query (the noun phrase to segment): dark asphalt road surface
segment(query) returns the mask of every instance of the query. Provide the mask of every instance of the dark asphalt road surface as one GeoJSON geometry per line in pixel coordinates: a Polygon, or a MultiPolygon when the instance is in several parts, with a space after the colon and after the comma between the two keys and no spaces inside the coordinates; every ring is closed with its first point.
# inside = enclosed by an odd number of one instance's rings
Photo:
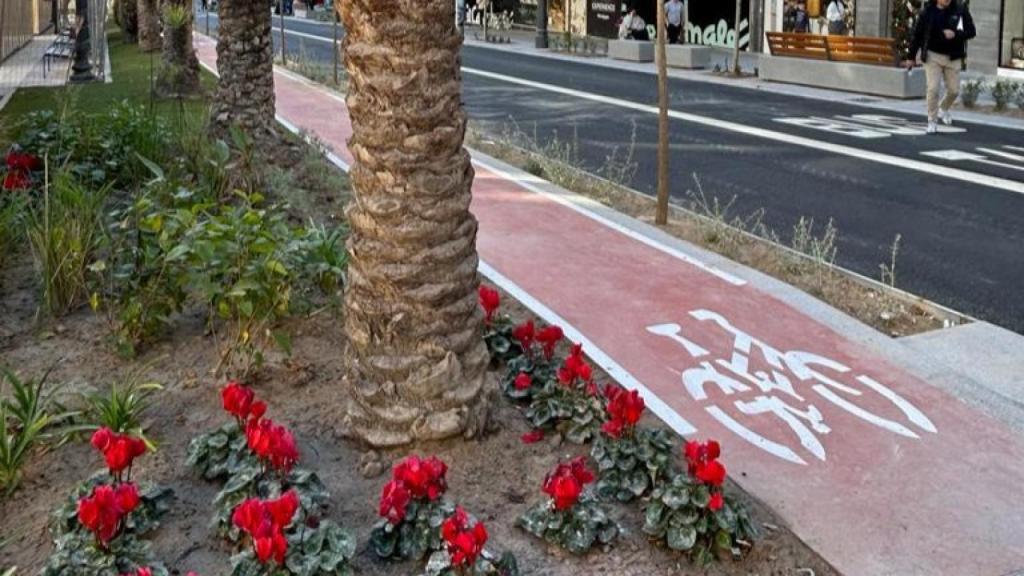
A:
{"type": "MultiPolygon", "coordinates": [[[[675,118],[670,121],[672,198],[685,205],[698,178],[706,196],[733,203],[734,214],[742,216],[764,208],[765,223],[786,239],[800,217],[811,218],[821,226],[831,218],[840,232],[838,265],[878,279],[881,263],[888,263],[894,236],[902,236],[895,278],[900,288],[1024,334],[1024,190],[1024,131],[969,124],[958,125],[967,131],[936,136],[890,133],[916,130],[921,119],[844,103],[796,97],[709,83],[670,79],[671,109],[700,119],[675,118]],[[928,156],[925,151],[952,157],[951,151],[972,155],[958,160],[928,156]],[[815,140],[814,147],[792,143],[798,138],[815,140]],[[923,170],[910,170],[905,164],[924,162],[923,170]],[[954,170],[967,171],[963,179],[949,177],[954,170]],[[864,158],[880,154],[885,163],[864,158]],[[791,123],[818,123],[817,129],[791,123]]],[[[494,130],[513,125],[544,143],[555,137],[576,142],[579,161],[597,172],[613,152],[621,156],[632,147],[637,169],[630,186],[652,195],[656,188],[655,146],[657,138],[656,115],[629,105],[656,106],[656,82],[652,75],[468,46],[463,49],[465,105],[472,119],[494,130]],[[530,85],[482,76],[473,70],[511,77],[530,85]],[[562,89],[581,91],[584,95],[558,93],[562,89]]],[[[330,25],[287,20],[288,52],[327,63],[332,61],[330,25]]],[[[204,14],[198,15],[197,30],[204,31],[204,14]]]]}

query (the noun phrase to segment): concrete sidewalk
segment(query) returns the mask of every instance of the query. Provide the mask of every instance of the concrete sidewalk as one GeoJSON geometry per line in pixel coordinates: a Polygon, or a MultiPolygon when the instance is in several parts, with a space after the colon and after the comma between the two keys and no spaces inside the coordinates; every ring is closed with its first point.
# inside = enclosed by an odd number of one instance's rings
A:
{"type": "MultiPolygon", "coordinates": [[[[840,571],[851,576],[917,575],[1002,576],[1024,568],[1024,501],[1024,443],[1009,421],[979,401],[966,402],[949,393],[984,375],[986,357],[970,358],[975,364],[951,370],[932,356],[942,349],[924,339],[911,346],[890,339],[789,286],[676,239],[474,151],[476,175],[472,208],[480,223],[478,242],[482,273],[549,322],[556,323],[619,383],[641,391],[653,411],[680,434],[720,439],[731,475],[743,488],[772,507],[800,537],[840,571]]],[[[293,129],[309,133],[330,148],[341,167],[352,161],[346,143],[352,132],[342,97],[285,71],[276,70],[277,116],[293,129]]],[[[214,42],[197,36],[196,45],[203,65],[215,66],[214,42]]],[[[1007,336],[1008,357],[1024,357],[1019,341],[1007,336]]],[[[1019,365],[1000,365],[1000,375],[1020,374],[1019,365]]],[[[970,338],[986,338],[985,325],[970,338]]]]}
{"type": "MultiPolygon", "coordinates": [[[[719,75],[709,70],[688,70],[669,68],[668,75],[673,78],[737,87],[785,95],[851,104],[871,109],[913,115],[924,115],[924,100],[902,100],[803,86],[763,81],[756,77],[735,78],[719,75]]],[[[468,27],[464,44],[475,47],[592,65],[596,68],[611,68],[657,75],[655,64],[620,61],[605,57],[583,57],[536,48],[534,42],[535,33],[519,30],[511,32],[511,42],[507,44],[488,43],[474,37],[475,27],[468,27]]],[[[1024,119],[964,110],[955,110],[956,120],[977,124],[1024,130],[1024,119]]],[[[742,68],[748,72],[757,67],[760,54],[744,53],[740,54],[742,68]]],[[[729,66],[728,59],[723,50],[722,57],[715,60],[725,68],[729,66]]],[[[992,104],[989,95],[982,95],[979,104],[992,104]]],[[[923,69],[915,69],[914,74],[923,74],[923,69]]]]}

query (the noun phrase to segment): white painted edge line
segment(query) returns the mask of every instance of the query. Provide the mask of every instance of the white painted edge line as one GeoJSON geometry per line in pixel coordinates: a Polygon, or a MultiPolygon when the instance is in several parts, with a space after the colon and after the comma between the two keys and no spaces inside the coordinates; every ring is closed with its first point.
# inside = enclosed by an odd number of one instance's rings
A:
{"type": "Polygon", "coordinates": [[[687,436],[697,433],[697,429],[598,347],[564,319],[485,262],[481,260],[477,270],[549,324],[560,326],[569,340],[581,344],[586,354],[618,383],[630,390],[636,390],[642,395],[647,406],[658,417],[680,435],[687,436]]]}
{"type": "Polygon", "coordinates": [[[520,186],[569,208],[605,226],[630,238],[711,274],[726,282],[736,286],[746,285],[746,281],[733,275],[715,268],[698,259],[678,250],[665,245],[647,236],[596,213],[565,196],[545,190],[536,184],[545,184],[549,182],[534,176],[517,176],[488,162],[474,157],[472,162],[520,186]]]}
{"type": "MultiPolygon", "coordinates": [[[[755,137],[829,152],[859,159],[916,171],[939,177],[943,177],[1020,194],[1024,194],[1024,183],[1002,178],[912,159],[899,157],[848,146],[785,133],[669,109],[668,115],[674,119],[755,137]]],[[[658,107],[518,78],[463,66],[462,72],[474,75],[623,108],[657,115],[658,107]]]]}

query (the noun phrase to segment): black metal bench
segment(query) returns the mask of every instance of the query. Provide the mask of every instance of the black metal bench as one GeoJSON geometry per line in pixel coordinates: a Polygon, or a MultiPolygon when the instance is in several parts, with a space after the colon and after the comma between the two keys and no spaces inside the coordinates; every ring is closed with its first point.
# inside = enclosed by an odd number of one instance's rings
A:
{"type": "Polygon", "coordinates": [[[71,59],[73,54],[74,46],[74,42],[71,38],[69,33],[62,32],[46,50],[43,57],[43,72],[45,77],[52,66],[55,59],[71,59]]]}

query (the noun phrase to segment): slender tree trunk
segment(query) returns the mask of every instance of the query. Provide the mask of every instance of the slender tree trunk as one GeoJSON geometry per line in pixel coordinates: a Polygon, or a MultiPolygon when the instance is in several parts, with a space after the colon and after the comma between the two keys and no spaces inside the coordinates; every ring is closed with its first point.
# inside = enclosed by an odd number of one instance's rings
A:
{"type": "Polygon", "coordinates": [[[141,49],[147,52],[155,51],[161,49],[159,0],[137,0],[138,41],[141,49]]]}
{"type": "Polygon", "coordinates": [[[658,170],[656,224],[663,225],[667,223],[668,217],[669,183],[669,147],[668,94],[666,51],[666,15],[664,7],[659,0],[657,4],[656,58],[658,71],[658,101],[659,105],[658,128],[658,143],[657,156],[658,170]]]}
{"type": "Polygon", "coordinates": [[[258,0],[220,0],[219,7],[220,24],[217,47],[219,77],[216,96],[212,109],[213,118],[219,130],[224,133],[233,125],[238,125],[254,138],[260,139],[275,135],[275,104],[273,70],[273,49],[271,37],[271,25],[272,17],[269,3],[258,0]]]}
{"type": "Polygon", "coordinates": [[[120,24],[125,37],[128,42],[133,43],[137,42],[138,38],[138,9],[137,0],[121,0],[120,6],[121,20],[120,24]]]}
{"type": "Polygon", "coordinates": [[[346,211],[351,226],[349,284],[345,296],[346,366],[345,383],[351,399],[345,421],[349,434],[373,446],[394,446],[422,440],[483,433],[494,386],[487,373],[489,356],[482,338],[482,316],[477,303],[476,220],[469,211],[473,169],[463,143],[466,121],[460,95],[460,37],[455,26],[452,0],[349,0],[340,4],[344,30],[345,65],[349,76],[347,103],[354,132],[348,144],[355,159],[350,173],[355,196],[346,211]]]}
{"type": "Polygon", "coordinates": [[[736,0],[735,29],[735,35],[733,51],[733,63],[732,70],[734,75],[739,76],[741,75],[740,61],[740,32],[742,9],[742,5],[745,0],[736,0]]]}
{"type": "Polygon", "coordinates": [[[161,70],[157,79],[157,94],[163,97],[181,97],[198,93],[200,87],[199,78],[199,63],[193,47],[192,36],[194,17],[188,0],[167,0],[164,7],[164,31],[161,70]]]}

